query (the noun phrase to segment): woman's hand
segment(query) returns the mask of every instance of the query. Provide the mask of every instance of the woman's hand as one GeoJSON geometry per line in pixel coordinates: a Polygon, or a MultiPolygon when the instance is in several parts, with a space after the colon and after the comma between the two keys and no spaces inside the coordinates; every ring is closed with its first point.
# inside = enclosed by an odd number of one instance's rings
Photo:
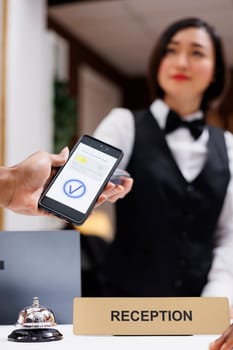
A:
{"type": "Polygon", "coordinates": [[[218,338],[213,342],[210,344],[209,349],[210,350],[232,350],[233,348],[233,325],[230,325],[224,333],[218,338]]]}
{"type": "Polygon", "coordinates": [[[96,207],[100,206],[103,203],[107,201],[113,203],[122,198],[125,197],[128,192],[130,192],[131,189],[133,185],[133,180],[134,179],[126,177],[128,178],[124,178],[124,180],[123,184],[119,185],[116,185],[109,181],[103,192],[98,199],[95,206],[96,207]]]}

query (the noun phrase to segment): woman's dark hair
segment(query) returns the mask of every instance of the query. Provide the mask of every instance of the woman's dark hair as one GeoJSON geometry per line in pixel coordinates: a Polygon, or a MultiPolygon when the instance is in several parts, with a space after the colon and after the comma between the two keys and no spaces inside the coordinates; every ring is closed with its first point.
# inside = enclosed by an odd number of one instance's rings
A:
{"type": "Polygon", "coordinates": [[[201,19],[197,18],[187,18],[178,21],[169,26],[162,34],[155,47],[152,53],[151,58],[149,65],[148,76],[148,84],[152,99],[164,97],[164,91],[160,86],[157,79],[158,73],[159,68],[161,61],[165,55],[166,49],[172,37],[178,32],[184,29],[192,27],[197,28],[202,28],[208,33],[213,45],[215,54],[215,68],[214,79],[213,81],[206,90],[202,99],[201,108],[205,111],[210,108],[212,103],[221,98],[225,92],[227,86],[229,76],[227,72],[226,64],[221,40],[214,28],[201,19]]]}

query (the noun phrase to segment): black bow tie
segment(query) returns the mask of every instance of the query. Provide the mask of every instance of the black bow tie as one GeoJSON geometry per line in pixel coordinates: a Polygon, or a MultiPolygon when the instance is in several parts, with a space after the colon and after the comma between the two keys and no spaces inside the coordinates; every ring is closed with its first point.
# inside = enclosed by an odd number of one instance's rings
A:
{"type": "Polygon", "coordinates": [[[186,121],[180,117],[177,113],[172,110],[170,110],[166,121],[165,130],[164,128],[165,133],[169,133],[180,127],[184,127],[188,128],[190,132],[194,139],[197,139],[201,134],[205,125],[205,120],[204,118],[198,119],[191,121],[186,121]]]}

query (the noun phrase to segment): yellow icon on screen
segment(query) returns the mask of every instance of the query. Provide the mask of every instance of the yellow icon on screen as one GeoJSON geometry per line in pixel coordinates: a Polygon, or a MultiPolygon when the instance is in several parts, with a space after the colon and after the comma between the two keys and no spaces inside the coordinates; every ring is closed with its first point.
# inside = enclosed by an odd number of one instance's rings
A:
{"type": "Polygon", "coordinates": [[[84,156],[80,154],[76,156],[75,159],[76,160],[80,163],[82,164],[86,164],[88,161],[88,159],[84,156]]]}

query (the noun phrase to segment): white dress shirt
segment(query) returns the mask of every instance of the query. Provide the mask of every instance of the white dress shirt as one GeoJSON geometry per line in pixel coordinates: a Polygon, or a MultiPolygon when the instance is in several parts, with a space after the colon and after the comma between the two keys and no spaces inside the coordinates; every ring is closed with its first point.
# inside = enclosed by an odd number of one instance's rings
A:
{"type": "MultiPolygon", "coordinates": [[[[218,221],[215,234],[216,240],[215,239],[214,257],[212,266],[208,276],[208,281],[202,292],[202,296],[219,296],[228,297],[231,305],[233,305],[233,182],[232,178],[233,170],[233,134],[225,130],[225,138],[229,161],[229,167],[231,176],[224,202],[218,221]]],[[[204,164],[207,154],[207,144],[209,137],[209,133],[207,127],[196,141],[187,128],[179,128],[165,136],[172,153],[180,170],[187,181],[192,181],[200,172],[204,164]]],[[[109,114],[99,125],[95,131],[93,136],[124,150],[124,156],[119,167],[126,168],[130,158],[134,144],[135,130],[134,119],[131,111],[123,108],[115,108],[109,114]]],[[[151,112],[161,128],[164,129],[169,108],[162,100],[155,100],[150,107],[151,112]]],[[[186,116],[186,120],[191,120],[203,117],[202,111],[198,112],[189,116],[186,116]]]]}

